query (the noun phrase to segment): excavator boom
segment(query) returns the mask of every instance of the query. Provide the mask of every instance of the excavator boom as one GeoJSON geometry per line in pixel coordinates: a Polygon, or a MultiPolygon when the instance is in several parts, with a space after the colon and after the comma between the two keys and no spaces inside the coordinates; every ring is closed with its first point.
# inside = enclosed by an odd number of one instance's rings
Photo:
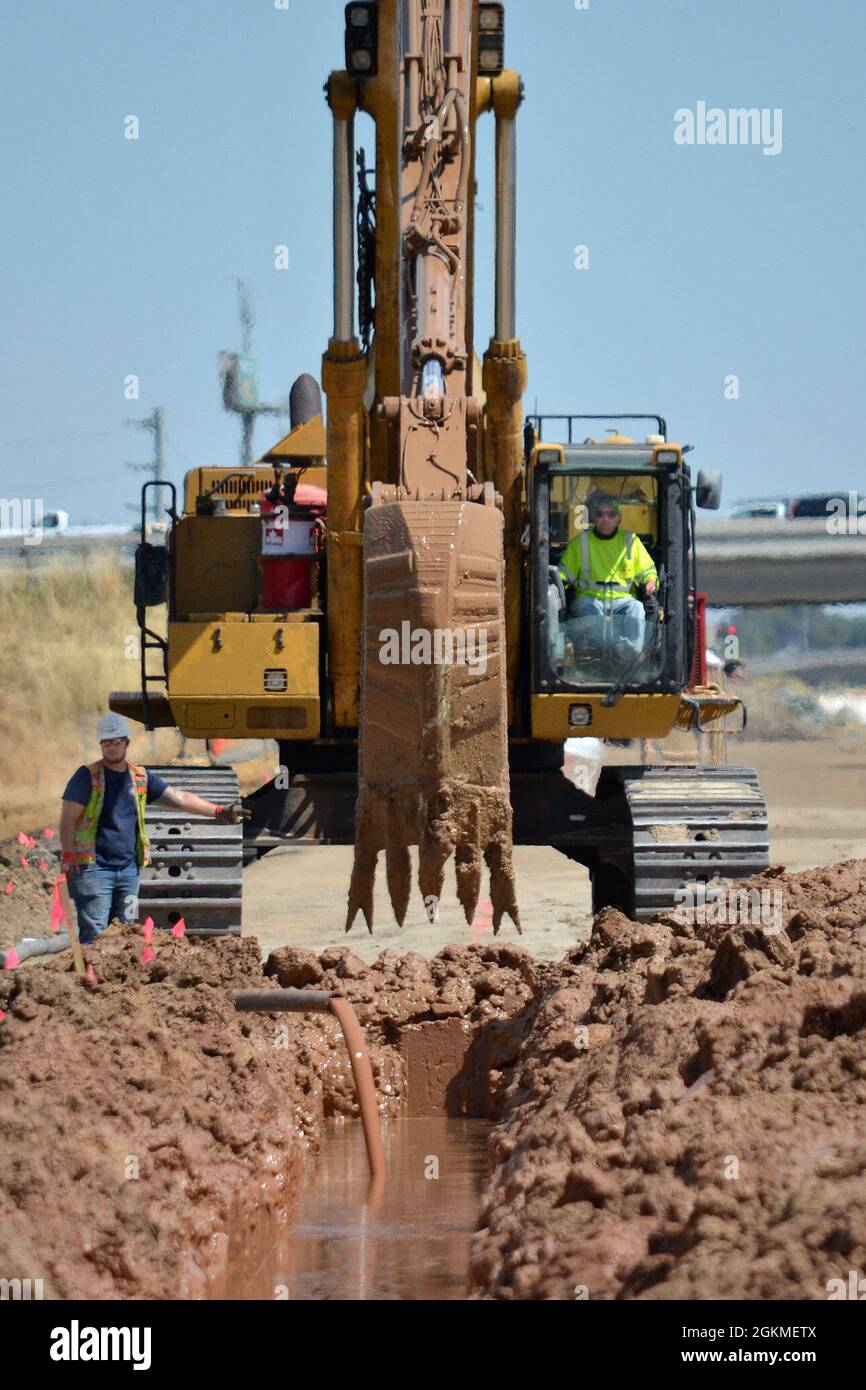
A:
{"type": "Polygon", "coordinates": [[[474,361],[470,322],[478,6],[474,0],[380,0],[377,11],[379,74],[371,95],[378,126],[376,192],[378,249],[376,363],[370,467],[373,483],[363,522],[363,618],[360,647],[359,776],[354,862],[346,930],[361,911],[372,931],[374,881],[378,856],[385,851],[389,891],[397,920],[403,923],[411,893],[410,847],[419,846],[419,886],[430,921],[436,921],[448,858],[455,857],[458,895],[469,922],[473,919],[487,862],[496,929],[506,913],[518,924],[512,859],[505,603],[504,515],[494,481],[482,481],[484,415],[471,390],[474,361]],[[390,285],[398,293],[399,309],[382,299],[390,285]]]}

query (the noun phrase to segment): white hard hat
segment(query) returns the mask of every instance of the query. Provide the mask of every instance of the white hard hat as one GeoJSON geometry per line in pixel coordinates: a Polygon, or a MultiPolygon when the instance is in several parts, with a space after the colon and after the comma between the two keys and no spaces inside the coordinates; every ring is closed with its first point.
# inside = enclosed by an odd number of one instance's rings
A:
{"type": "Polygon", "coordinates": [[[101,742],[107,740],[117,738],[130,738],[131,734],[129,726],[125,718],[115,713],[110,713],[103,716],[100,720],[97,727],[97,741],[101,742]]]}

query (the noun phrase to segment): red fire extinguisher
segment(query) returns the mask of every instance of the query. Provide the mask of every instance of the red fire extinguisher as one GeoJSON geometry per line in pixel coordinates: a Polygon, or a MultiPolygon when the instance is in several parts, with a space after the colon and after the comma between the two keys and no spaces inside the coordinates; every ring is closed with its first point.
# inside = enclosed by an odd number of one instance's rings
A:
{"type": "Polygon", "coordinates": [[[262,524],[262,606],[266,611],[285,612],[308,609],[312,606],[313,572],[319,550],[320,520],[326,514],[327,496],[325,490],[298,481],[298,474],[292,474],[283,482],[275,485],[260,501],[262,524]]]}

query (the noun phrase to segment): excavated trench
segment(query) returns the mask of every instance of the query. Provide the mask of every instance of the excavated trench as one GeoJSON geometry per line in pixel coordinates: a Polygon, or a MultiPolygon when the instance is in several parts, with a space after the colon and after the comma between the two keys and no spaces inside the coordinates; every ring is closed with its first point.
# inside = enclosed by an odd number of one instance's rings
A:
{"type": "Polygon", "coordinates": [[[513,1046],[502,1049],[502,1020],[482,1025],[457,1016],[400,1025],[391,1023],[383,1030],[387,1046],[394,1049],[403,1078],[403,1114],[381,1120],[387,1175],[383,1188],[372,1181],[361,1125],[343,1120],[325,1120],[320,1150],[303,1165],[289,1205],[276,1209],[265,1226],[247,1216],[232,1223],[225,1276],[212,1285],[212,1298],[312,1300],[454,1300],[466,1297],[471,1238],[477,1227],[487,1176],[487,1149],[504,1077],[492,1064],[512,1055],[522,1030],[520,1022],[507,1028],[513,1046]]]}
{"type": "Polygon", "coordinates": [[[238,1237],[226,1280],[211,1296],[239,1299],[337,1300],[461,1300],[466,1294],[471,1234],[475,1231],[487,1172],[486,1157],[490,1127],[485,1121],[428,1117],[387,1121],[383,1130],[389,1179],[380,1199],[369,1201],[366,1153],[358,1124],[326,1121],[321,1152],[303,1169],[292,1221],[277,1217],[260,1241],[238,1258],[244,1241],[238,1237]]]}

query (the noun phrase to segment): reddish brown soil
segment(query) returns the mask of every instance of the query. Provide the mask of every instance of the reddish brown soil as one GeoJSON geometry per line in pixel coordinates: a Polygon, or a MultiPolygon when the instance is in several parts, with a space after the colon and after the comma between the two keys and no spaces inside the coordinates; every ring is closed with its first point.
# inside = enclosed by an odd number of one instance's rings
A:
{"type": "MultiPolygon", "coordinates": [[[[45,1278],[46,1296],[178,1298],[200,1295],[217,1287],[224,1273],[229,1232],[241,1247],[271,1211],[288,1209],[306,1136],[314,1138],[323,1115],[354,1112],[353,1084],[338,1024],[328,1016],[240,1016],[230,1000],[233,988],[264,985],[256,942],[227,939],[210,945],[160,940],[153,963],[141,966],[142,936],[136,928],[114,929],[88,953],[102,984],[92,993],[80,986],[65,960],[55,958],[0,977],[0,1007],[8,1013],[0,1028],[0,1258],[3,1273],[45,1278]]],[[[398,1110],[402,1083],[400,1061],[374,1046],[372,1060],[384,1111],[398,1110]]]]}
{"type": "Polygon", "coordinates": [[[21,847],[14,838],[0,842],[0,952],[25,936],[46,937],[50,935],[50,918],[52,886],[59,872],[59,836],[45,839],[41,829],[26,832],[38,842],[36,848],[21,847]],[[42,870],[39,862],[46,864],[42,870]],[[10,883],[11,891],[5,892],[10,883]]]}
{"type": "MultiPolygon", "coordinates": [[[[323,1117],[357,1114],[349,1063],[337,1022],[328,1015],[239,1015],[232,1005],[232,990],[267,985],[255,940],[157,941],[155,961],[143,966],[140,929],[114,927],[89,952],[101,984],[88,992],[70,971],[67,952],[0,977],[0,1240],[0,1275],[44,1279],[46,1298],[171,1298],[217,1295],[243,1286],[243,1268],[258,1266],[276,1227],[291,1219],[303,1150],[317,1144],[323,1117]]],[[[527,956],[508,947],[477,947],[447,953],[432,963],[388,951],[372,968],[342,949],[318,957],[292,950],[277,952],[267,967],[282,983],[341,989],[353,1000],[367,1031],[382,1114],[395,1114],[405,1108],[407,1062],[395,1044],[398,1024],[421,1026],[432,1019],[471,1020],[502,1018],[504,1004],[517,1011],[532,994],[533,970],[527,956]]],[[[518,1030],[506,1051],[513,1062],[523,1033],[518,1030]]]]}
{"type": "Polygon", "coordinates": [[[350,1071],[336,1021],[323,1015],[239,1015],[231,1003],[232,989],[271,985],[339,989],[349,995],[367,1032],[382,1112],[481,1114],[501,1119],[491,1145],[491,1179],[471,1262],[471,1294],[491,1298],[824,1298],[828,1281],[866,1266],[866,860],[801,874],[772,873],[759,882],[782,893],[784,931],[774,937],[752,927],[686,926],[671,919],[640,927],[611,910],[599,915],[590,945],[555,966],[539,966],[518,946],[493,943],[445,950],[432,961],[387,950],[371,967],[343,947],[316,954],[291,947],[276,951],[262,970],[256,941],[158,942],[153,963],[143,966],[139,930],[115,928],[90,951],[102,985],[89,994],[59,956],[0,975],[0,1275],[45,1279],[46,1296],[184,1298],[242,1290],[245,1270],[261,1263],[277,1225],[292,1219],[301,1156],[318,1142],[324,1116],[356,1114],[350,1071]]]}
{"type": "Polygon", "coordinates": [[[693,1299],[823,1299],[830,1279],[866,1272],[866,860],[760,881],[783,892],[784,932],[774,938],[752,928],[680,925],[672,920],[642,927],[609,910],[598,917],[590,946],[566,959],[551,978],[506,1098],[506,1118],[490,1146],[493,1176],[470,1265],[474,1296],[508,1299],[636,1298],[693,1299]]]}

